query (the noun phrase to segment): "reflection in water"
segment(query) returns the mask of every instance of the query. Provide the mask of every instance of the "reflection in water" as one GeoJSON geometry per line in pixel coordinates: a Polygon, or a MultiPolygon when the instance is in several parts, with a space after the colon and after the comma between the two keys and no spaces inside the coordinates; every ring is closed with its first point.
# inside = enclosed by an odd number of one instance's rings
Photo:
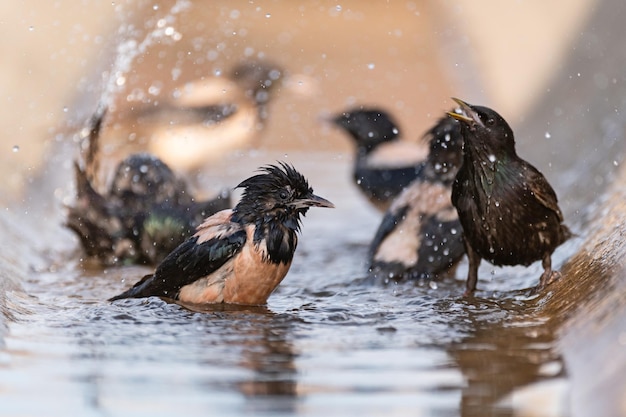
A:
{"type": "Polygon", "coordinates": [[[264,306],[254,307],[246,306],[218,305],[199,310],[210,315],[210,320],[214,320],[218,317],[223,320],[225,325],[233,327],[234,332],[231,344],[241,348],[241,358],[238,365],[253,372],[252,376],[236,384],[241,393],[247,396],[281,396],[288,397],[296,395],[296,368],[294,362],[297,355],[293,351],[291,330],[294,318],[286,314],[278,314],[274,313],[264,306]]]}
{"type": "Polygon", "coordinates": [[[461,411],[463,416],[513,416],[512,404],[501,404],[504,397],[516,388],[521,387],[548,377],[554,377],[560,375],[562,361],[556,349],[554,328],[550,325],[548,318],[537,304],[537,300],[525,300],[505,299],[495,300],[478,299],[464,303],[461,314],[467,327],[468,335],[459,342],[451,344],[447,349],[463,373],[467,384],[463,389],[461,411]]]}

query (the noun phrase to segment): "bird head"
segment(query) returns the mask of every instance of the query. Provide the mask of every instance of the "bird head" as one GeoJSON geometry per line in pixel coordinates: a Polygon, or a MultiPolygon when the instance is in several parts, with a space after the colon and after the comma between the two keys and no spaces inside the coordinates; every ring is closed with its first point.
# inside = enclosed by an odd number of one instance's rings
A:
{"type": "Polygon", "coordinates": [[[146,203],[153,202],[174,201],[181,195],[186,195],[185,185],[178,179],[174,173],[166,164],[156,157],[147,153],[137,153],[128,157],[117,166],[110,188],[110,193],[111,197],[123,200],[130,198],[136,198],[145,199],[146,203]]]}
{"type": "Polygon", "coordinates": [[[346,130],[354,140],[358,148],[364,152],[367,153],[373,150],[382,143],[393,141],[398,138],[400,132],[394,120],[385,111],[378,109],[366,109],[359,107],[342,113],[331,119],[332,123],[346,130]]]}
{"type": "Polygon", "coordinates": [[[251,61],[244,61],[235,66],[231,71],[231,77],[245,92],[250,97],[259,105],[263,105],[268,103],[270,99],[270,93],[280,82],[284,75],[283,70],[272,62],[251,61]]]}
{"type": "Polygon", "coordinates": [[[450,117],[460,122],[462,134],[464,142],[464,147],[479,150],[488,155],[490,159],[511,155],[515,155],[515,145],[513,131],[503,117],[493,110],[487,107],[471,105],[457,98],[452,98],[460,107],[455,111],[451,111],[447,113],[450,117]]]}
{"type": "Polygon", "coordinates": [[[306,179],[291,165],[279,161],[278,165],[268,165],[259,169],[262,173],[251,177],[240,183],[237,187],[244,189],[241,199],[234,210],[235,216],[240,218],[245,222],[253,222],[275,218],[283,221],[292,220],[293,228],[297,227],[297,222],[300,214],[305,214],[310,207],[335,207],[331,202],[314,194],[306,179]]]}

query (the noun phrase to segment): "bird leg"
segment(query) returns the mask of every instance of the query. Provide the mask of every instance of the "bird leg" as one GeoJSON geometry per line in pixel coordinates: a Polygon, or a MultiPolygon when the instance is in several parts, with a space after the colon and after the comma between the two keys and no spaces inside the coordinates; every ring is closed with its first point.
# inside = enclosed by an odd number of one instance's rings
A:
{"type": "Polygon", "coordinates": [[[463,296],[468,296],[474,293],[477,285],[478,273],[478,269],[481,262],[481,257],[474,250],[469,243],[466,237],[464,237],[464,243],[469,262],[468,275],[466,283],[466,289],[463,296]]]}
{"type": "Polygon", "coordinates": [[[559,279],[561,276],[560,272],[552,270],[551,263],[551,254],[547,253],[542,260],[542,264],[544,271],[541,276],[539,283],[535,291],[545,288],[546,286],[559,279]]]}

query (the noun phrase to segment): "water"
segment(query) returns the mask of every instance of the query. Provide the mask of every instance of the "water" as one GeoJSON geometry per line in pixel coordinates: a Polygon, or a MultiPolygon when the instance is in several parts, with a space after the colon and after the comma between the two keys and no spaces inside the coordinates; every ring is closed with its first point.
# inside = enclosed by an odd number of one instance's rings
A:
{"type": "MultiPolygon", "coordinates": [[[[156,298],[123,300],[112,304],[104,300],[122,291],[149,270],[143,267],[89,269],[79,261],[81,255],[72,236],[62,226],[62,210],[53,211],[55,221],[23,229],[25,239],[55,237],[56,244],[28,254],[23,290],[9,292],[6,299],[12,314],[0,359],[0,409],[8,415],[153,415],[184,414],[256,415],[389,414],[455,415],[462,409],[466,415],[479,415],[518,386],[555,376],[540,373],[541,366],[562,360],[556,350],[554,336],[546,325],[538,298],[528,295],[541,271],[537,268],[482,269],[479,295],[474,300],[462,299],[466,266],[459,267],[458,278],[441,281],[435,287],[424,282],[377,287],[359,283],[364,274],[367,245],[377,226],[378,216],[359,195],[350,181],[345,159],[328,154],[289,153],[288,160],[305,173],[316,192],[337,204],[334,210],[311,210],[304,219],[301,239],[292,268],[265,307],[238,307],[220,306],[197,312],[156,298]],[[36,391],[38,401],[28,401],[36,391]]],[[[258,151],[225,175],[225,182],[248,175],[254,167],[282,156],[258,151]]],[[[503,407],[493,415],[510,415],[510,409],[503,407]]],[[[37,218],[36,208],[30,207],[31,214],[37,218]]]]}

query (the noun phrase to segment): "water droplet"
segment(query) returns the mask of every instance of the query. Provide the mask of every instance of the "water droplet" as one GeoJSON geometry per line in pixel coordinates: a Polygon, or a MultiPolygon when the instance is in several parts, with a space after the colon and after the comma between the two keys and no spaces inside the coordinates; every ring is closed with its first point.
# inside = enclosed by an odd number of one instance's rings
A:
{"type": "Polygon", "coordinates": [[[15,153],[19,152],[20,149],[18,145],[14,145],[12,149],[13,152],[15,153]]]}
{"type": "Polygon", "coordinates": [[[28,29],[30,32],[34,31],[34,26],[29,26],[28,29]]]}
{"type": "Polygon", "coordinates": [[[271,16],[271,14],[270,13],[266,13],[265,16],[266,18],[270,18],[271,16]]]}
{"type": "Polygon", "coordinates": [[[544,135],[546,139],[550,139],[551,138],[551,134],[549,132],[545,132],[545,135],[544,135]]]}
{"type": "Polygon", "coordinates": [[[148,166],[144,164],[140,166],[140,172],[145,174],[146,173],[148,172],[148,166]]]}
{"type": "Polygon", "coordinates": [[[392,129],[392,133],[397,135],[398,133],[399,135],[399,130],[395,127],[392,129]]]}
{"type": "Polygon", "coordinates": [[[367,66],[368,69],[373,70],[375,68],[375,64],[373,63],[369,63],[367,66]]]}
{"type": "Polygon", "coordinates": [[[230,16],[231,19],[235,19],[239,18],[240,14],[239,10],[234,9],[234,10],[231,11],[229,16],[230,16]]]}
{"type": "Polygon", "coordinates": [[[63,112],[66,113],[68,112],[68,107],[66,106],[63,107],[63,112]]]}
{"type": "Polygon", "coordinates": [[[148,89],[148,93],[151,95],[155,96],[159,94],[162,86],[159,84],[152,84],[148,89]]]}
{"type": "Polygon", "coordinates": [[[428,284],[431,289],[435,290],[439,287],[438,286],[436,282],[431,280],[430,282],[429,280],[429,284],[428,284]]]}
{"type": "Polygon", "coordinates": [[[452,235],[456,235],[458,233],[456,228],[452,228],[450,231],[450,232],[452,235]]]}
{"type": "Polygon", "coordinates": [[[155,11],[159,9],[159,6],[157,5],[153,5],[153,10],[155,10],[155,11]]]}
{"type": "Polygon", "coordinates": [[[500,206],[500,203],[497,201],[495,201],[494,204],[497,208],[498,207],[500,206]]]}
{"type": "Polygon", "coordinates": [[[494,162],[497,160],[495,155],[491,154],[488,157],[489,161],[493,163],[494,162]]]}
{"type": "Polygon", "coordinates": [[[614,166],[618,166],[619,165],[618,161],[614,160],[613,163],[614,166]]]}
{"type": "Polygon", "coordinates": [[[117,86],[123,86],[125,84],[126,80],[127,79],[123,76],[119,76],[116,80],[116,81],[117,86]]]}

